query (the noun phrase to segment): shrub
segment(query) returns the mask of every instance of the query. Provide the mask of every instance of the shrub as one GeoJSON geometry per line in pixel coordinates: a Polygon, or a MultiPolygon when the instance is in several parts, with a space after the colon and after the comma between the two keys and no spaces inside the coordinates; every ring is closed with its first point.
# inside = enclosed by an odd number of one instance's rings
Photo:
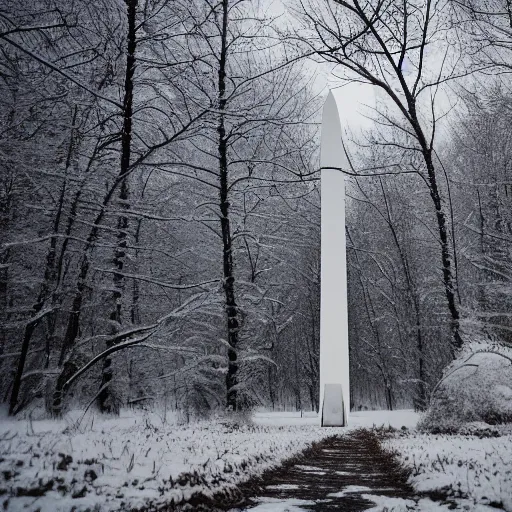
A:
{"type": "Polygon", "coordinates": [[[418,425],[419,429],[435,433],[448,432],[458,432],[462,428],[472,422],[483,422],[490,425],[512,423],[512,348],[496,343],[469,343],[462,352],[445,370],[443,377],[432,392],[430,406],[418,425]]]}

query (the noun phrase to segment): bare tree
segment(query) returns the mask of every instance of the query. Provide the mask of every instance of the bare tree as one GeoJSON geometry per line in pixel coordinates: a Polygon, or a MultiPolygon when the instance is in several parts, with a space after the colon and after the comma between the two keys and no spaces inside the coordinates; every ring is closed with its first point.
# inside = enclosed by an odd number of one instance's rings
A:
{"type": "Polygon", "coordinates": [[[300,37],[307,42],[307,51],[313,51],[325,61],[345,70],[347,79],[371,84],[381,91],[395,110],[377,112],[381,126],[396,126],[402,137],[379,140],[380,144],[389,148],[404,149],[420,156],[414,168],[428,186],[435,211],[441,252],[442,273],[447,304],[451,320],[452,346],[454,350],[461,348],[463,341],[460,334],[460,309],[457,296],[450,231],[436,168],[435,146],[436,124],[438,117],[435,100],[440,85],[460,74],[466,74],[465,70],[457,70],[460,60],[449,39],[449,22],[442,3],[431,0],[419,2],[397,2],[393,0],[361,4],[356,0],[352,3],[341,0],[324,0],[303,5],[300,15],[305,25],[300,37]],[[433,74],[427,62],[429,48],[444,49],[442,62],[433,74]]]}

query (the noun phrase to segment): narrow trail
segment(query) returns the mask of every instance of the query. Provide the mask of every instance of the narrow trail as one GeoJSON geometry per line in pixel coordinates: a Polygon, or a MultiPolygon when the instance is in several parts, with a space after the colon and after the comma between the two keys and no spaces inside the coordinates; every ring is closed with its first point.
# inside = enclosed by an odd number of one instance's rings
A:
{"type": "Polygon", "coordinates": [[[265,503],[273,503],[287,502],[304,510],[319,512],[344,511],[344,512],[363,511],[375,506],[375,502],[365,499],[361,495],[370,494],[395,498],[412,499],[416,494],[406,482],[406,477],[390,455],[382,451],[376,435],[370,431],[360,430],[346,435],[327,439],[308,452],[305,456],[266,473],[256,484],[249,484],[244,494],[248,497],[245,503],[232,510],[250,510],[265,503]]]}

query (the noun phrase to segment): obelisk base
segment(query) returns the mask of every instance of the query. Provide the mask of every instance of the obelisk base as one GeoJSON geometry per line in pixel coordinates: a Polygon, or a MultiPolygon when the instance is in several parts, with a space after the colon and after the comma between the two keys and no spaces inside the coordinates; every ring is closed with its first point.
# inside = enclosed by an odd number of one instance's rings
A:
{"type": "Polygon", "coordinates": [[[345,407],[343,398],[342,385],[340,384],[325,384],[322,407],[321,424],[322,427],[343,427],[347,425],[347,420],[345,412],[345,407]]]}

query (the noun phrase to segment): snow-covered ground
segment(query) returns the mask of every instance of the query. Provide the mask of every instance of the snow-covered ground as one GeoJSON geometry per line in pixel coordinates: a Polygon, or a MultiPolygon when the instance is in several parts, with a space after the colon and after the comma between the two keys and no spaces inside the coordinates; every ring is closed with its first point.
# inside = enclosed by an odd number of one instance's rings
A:
{"type": "MultiPolygon", "coordinates": [[[[256,413],[252,423],[233,423],[220,419],[180,425],[174,417],[155,414],[123,411],[120,418],[105,418],[91,413],[77,425],[82,413],[70,413],[61,421],[44,420],[38,421],[4,419],[0,421],[0,501],[8,511],[20,510],[50,512],[93,509],[100,506],[102,511],[119,510],[188,500],[195,492],[210,495],[219,490],[229,488],[302,451],[312,443],[330,435],[344,433],[347,429],[320,428],[317,415],[294,413],[256,413]]],[[[391,412],[355,412],[350,419],[350,427],[381,425],[412,426],[416,421],[416,414],[407,411],[391,412]]]]}
{"type": "MultiPolygon", "coordinates": [[[[349,428],[368,428],[386,426],[390,426],[399,429],[403,426],[410,428],[414,428],[418,420],[418,414],[411,410],[400,410],[398,411],[369,411],[351,412],[349,416],[349,428]]],[[[296,412],[259,412],[254,415],[253,421],[258,425],[287,426],[291,425],[300,426],[319,426],[319,417],[314,413],[305,413],[301,418],[301,414],[296,412]]]]}
{"type": "MultiPolygon", "coordinates": [[[[399,498],[390,498],[385,496],[371,495],[362,493],[362,497],[376,504],[365,512],[450,512],[447,506],[439,504],[427,498],[417,501],[399,498]]],[[[315,505],[314,501],[295,499],[282,500],[269,498],[261,498],[258,505],[246,512],[309,512],[305,507],[309,505],[315,505]]],[[[491,512],[491,509],[483,510],[467,509],[468,512],[491,512]]]]}
{"type": "Polygon", "coordinates": [[[96,505],[101,505],[101,510],[123,510],[169,502],[187,501],[195,492],[209,494],[248,478],[304,449],[309,445],[331,433],[314,426],[272,426],[228,423],[217,420],[198,422],[187,425],[179,425],[171,417],[164,423],[160,415],[125,412],[119,418],[109,419],[93,416],[79,427],[74,427],[70,415],[63,421],[3,421],[0,425],[0,444],[3,499],[7,501],[7,510],[18,510],[27,505],[25,510],[49,512],[92,509],[96,505]]]}
{"type": "Polygon", "coordinates": [[[475,511],[496,510],[496,507],[512,512],[512,435],[503,435],[499,437],[485,438],[466,435],[432,435],[413,433],[384,441],[384,447],[397,453],[400,461],[411,473],[410,482],[417,491],[426,492],[440,491],[444,495],[448,495],[457,509],[475,511]]]}
{"type": "MultiPolygon", "coordinates": [[[[351,413],[349,429],[320,428],[316,414],[258,412],[251,422],[233,422],[220,419],[182,424],[173,416],[139,412],[123,411],[120,418],[105,418],[91,413],[77,425],[81,413],[70,413],[61,421],[0,420],[0,506],[9,511],[58,512],[97,510],[105,511],[133,509],[172,502],[186,502],[195,492],[210,496],[220,490],[227,490],[302,451],[312,443],[330,435],[346,433],[350,428],[384,426],[415,428],[418,416],[410,411],[370,411],[351,413]]],[[[512,512],[512,435],[482,439],[472,436],[425,435],[409,431],[385,441],[386,448],[397,452],[402,463],[412,471],[411,482],[418,491],[448,491],[458,502],[460,509],[479,511],[492,510],[491,506],[500,504],[506,510],[512,512]]],[[[383,498],[382,503],[373,496],[376,506],[373,510],[412,510],[408,500],[392,503],[383,498]]],[[[254,511],[300,510],[303,503],[262,503],[254,511]]],[[[423,499],[414,510],[430,511],[449,510],[446,506],[423,499]]]]}
{"type": "MultiPolygon", "coordinates": [[[[441,502],[436,502],[424,497],[418,501],[398,498],[390,498],[362,493],[362,496],[375,503],[375,507],[366,512],[445,512],[456,509],[471,512],[490,512],[502,509],[512,512],[512,426],[487,429],[488,431],[498,433],[499,437],[483,438],[479,437],[486,432],[484,425],[474,425],[474,430],[481,435],[431,435],[421,434],[413,431],[401,432],[383,443],[385,448],[396,453],[402,465],[411,472],[410,483],[419,492],[432,492],[450,498],[441,502]]],[[[349,421],[351,427],[365,427],[389,425],[399,429],[403,426],[413,430],[418,419],[418,415],[411,411],[396,411],[391,413],[384,411],[369,411],[360,413],[352,413],[349,421]]],[[[296,500],[274,500],[263,497],[259,505],[250,512],[303,512],[310,503],[306,501],[296,500]]],[[[267,415],[261,414],[256,421],[263,422],[286,423],[286,414],[267,415]]],[[[314,422],[314,418],[297,419],[290,417],[290,421],[314,422]]],[[[350,492],[350,489],[344,489],[340,492],[350,492]]]]}

